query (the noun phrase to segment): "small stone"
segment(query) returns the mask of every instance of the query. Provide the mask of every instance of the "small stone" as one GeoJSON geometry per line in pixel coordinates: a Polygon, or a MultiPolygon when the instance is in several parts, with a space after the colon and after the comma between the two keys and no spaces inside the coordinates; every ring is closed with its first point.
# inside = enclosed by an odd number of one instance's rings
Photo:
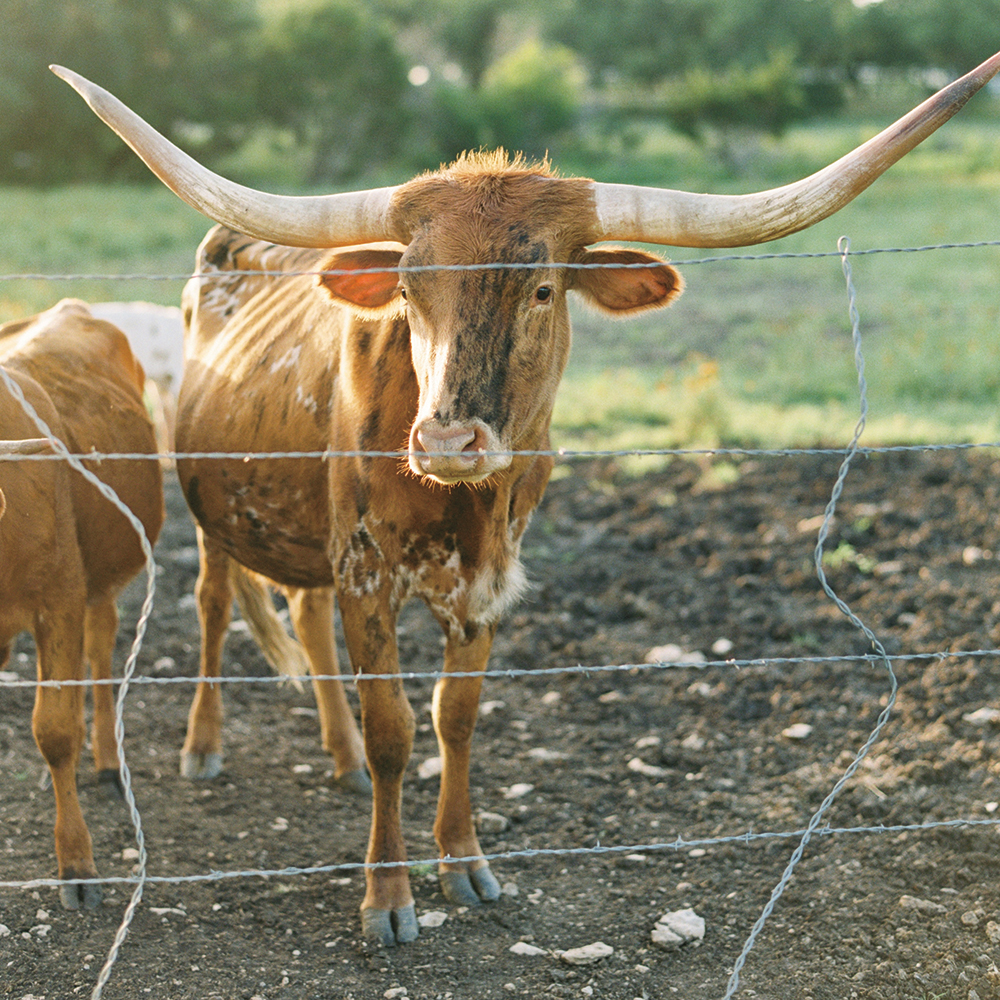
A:
{"type": "Polygon", "coordinates": [[[797,723],[783,730],[782,735],[786,738],[796,740],[803,740],[809,737],[814,729],[811,725],[804,723],[797,723]]]}
{"type": "Polygon", "coordinates": [[[899,901],[900,908],[916,910],[921,912],[934,913],[946,913],[946,907],[935,902],[904,894],[899,901]]]}
{"type": "Polygon", "coordinates": [[[123,849],[121,853],[122,860],[126,862],[135,862],[139,860],[140,852],[137,848],[131,847],[123,849]]]}
{"type": "Polygon", "coordinates": [[[11,933],[10,928],[4,924],[0,924],[0,938],[10,937],[11,933]]]}
{"type": "Polygon", "coordinates": [[[963,715],[963,720],[977,725],[983,725],[995,722],[1000,722],[1000,710],[989,707],[984,707],[963,715]]]}
{"type": "Polygon", "coordinates": [[[731,652],[734,647],[733,642],[725,638],[720,638],[715,641],[711,647],[712,654],[724,656],[731,652]]]}
{"type": "Polygon", "coordinates": [[[480,833],[489,834],[498,834],[507,830],[510,825],[510,820],[505,816],[501,814],[492,812],[482,811],[476,815],[476,828],[480,833]]]}
{"type": "MultiPolygon", "coordinates": [[[[996,944],[1000,944],[1000,924],[995,921],[988,921],[986,928],[986,934],[991,943],[996,944]]],[[[2,936],[2,930],[0,930],[0,936],[2,936]]]]}
{"type": "Polygon", "coordinates": [[[705,920],[689,908],[684,910],[669,912],[660,917],[651,934],[652,943],[664,948],[671,949],[690,943],[697,943],[704,939],[705,931],[705,920]]]}
{"type": "Polygon", "coordinates": [[[636,757],[629,760],[627,764],[628,770],[650,777],[665,777],[670,775],[670,771],[664,768],[646,763],[640,758],[636,757]]]}
{"type": "Polygon", "coordinates": [[[424,780],[427,780],[441,775],[443,768],[443,761],[441,757],[437,756],[425,759],[418,767],[418,777],[424,780]]]}
{"type": "Polygon", "coordinates": [[[590,965],[610,956],[614,950],[611,946],[599,941],[592,944],[568,950],[560,954],[561,960],[572,965],[590,965]]]}
{"type": "Polygon", "coordinates": [[[407,996],[407,987],[395,987],[387,990],[383,993],[384,1000],[399,1000],[407,996]]]}
{"type": "Polygon", "coordinates": [[[516,783],[508,788],[504,793],[504,798],[509,799],[522,798],[534,790],[534,785],[529,783],[516,783]]]}
{"type": "Polygon", "coordinates": [[[512,945],[508,950],[513,954],[523,956],[538,956],[546,954],[545,950],[527,942],[520,941],[512,945]]]}
{"type": "Polygon", "coordinates": [[[979,922],[979,916],[973,911],[966,911],[960,918],[963,925],[973,927],[978,926],[979,922]]]}
{"type": "Polygon", "coordinates": [[[418,923],[421,927],[430,928],[440,927],[448,919],[448,915],[442,911],[428,911],[418,916],[418,923]]]}
{"type": "Polygon", "coordinates": [[[565,760],[567,755],[560,751],[555,751],[544,748],[532,748],[527,751],[527,757],[541,761],[558,761],[565,760]]]}

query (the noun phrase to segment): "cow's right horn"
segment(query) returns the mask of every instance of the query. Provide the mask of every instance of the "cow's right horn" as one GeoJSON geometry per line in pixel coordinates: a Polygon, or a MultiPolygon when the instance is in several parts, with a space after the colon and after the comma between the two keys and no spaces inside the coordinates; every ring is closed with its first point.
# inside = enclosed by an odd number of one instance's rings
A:
{"type": "Polygon", "coordinates": [[[159,179],[191,206],[208,217],[252,237],[283,245],[301,247],[334,247],[389,240],[408,242],[406,235],[395,231],[391,218],[392,187],[311,197],[281,196],[261,192],[230,181],[210,171],[174,145],[110,93],[68,69],[54,65],[49,69],[79,92],[94,112],[135,151],[159,179]]]}

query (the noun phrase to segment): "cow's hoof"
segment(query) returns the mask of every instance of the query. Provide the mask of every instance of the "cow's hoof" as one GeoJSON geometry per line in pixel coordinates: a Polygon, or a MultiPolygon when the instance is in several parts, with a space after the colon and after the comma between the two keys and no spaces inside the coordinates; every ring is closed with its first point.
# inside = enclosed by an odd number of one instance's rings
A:
{"type": "Polygon", "coordinates": [[[501,886],[487,865],[471,871],[446,870],[440,873],[439,878],[442,891],[449,902],[456,905],[476,905],[484,901],[496,901],[501,894],[501,886]]]}
{"type": "Polygon", "coordinates": [[[124,791],[119,770],[111,768],[105,768],[97,772],[98,787],[105,798],[114,801],[124,801],[124,791]]]}
{"type": "Polygon", "coordinates": [[[362,926],[364,937],[389,947],[414,941],[419,936],[419,928],[416,918],[414,904],[409,905],[394,911],[371,908],[362,909],[362,926]]]}
{"type": "MultiPolygon", "coordinates": [[[[63,908],[74,911],[82,909],[89,910],[97,908],[102,900],[102,894],[101,885],[89,883],[87,884],[69,884],[60,886],[60,900],[63,908]]],[[[65,878],[73,878],[78,876],[66,875],[65,878]]]]}
{"type": "Polygon", "coordinates": [[[203,754],[181,752],[180,772],[183,777],[194,780],[208,780],[218,777],[222,771],[223,755],[218,752],[203,754]]]}
{"type": "Polygon", "coordinates": [[[334,779],[334,784],[339,788],[353,794],[368,796],[372,794],[373,786],[369,775],[366,769],[362,767],[342,774],[334,779]]]}

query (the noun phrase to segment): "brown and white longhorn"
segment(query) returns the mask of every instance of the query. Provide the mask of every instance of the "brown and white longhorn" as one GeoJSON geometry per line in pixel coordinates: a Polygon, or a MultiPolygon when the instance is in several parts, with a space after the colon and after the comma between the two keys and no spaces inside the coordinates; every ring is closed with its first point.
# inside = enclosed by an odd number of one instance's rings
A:
{"type": "MultiPolygon", "coordinates": [[[[219,224],[199,247],[197,273],[185,290],[185,372],[178,405],[177,446],[180,452],[324,451],[349,454],[325,460],[181,459],[177,469],[200,532],[202,567],[197,590],[202,623],[202,677],[216,677],[235,586],[250,570],[285,588],[293,621],[316,676],[337,673],[331,622],[335,593],[352,667],[359,675],[364,752],[338,680],[315,680],[324,740],[344,784],[360,787],[366,759],[374,787],[363,916],[365,933],[389,944],[415,939],[418,929],[407,871],[401,819],[402,780],[413,740],[414,718],[400,681],[395,625],[399,608],[410,596],[425,600],[445,633],[444,677],[434,689],[433,719],[443,762],[436,824],[442,889],[455,904],[497,899],[500,888],[481,853],[469,802],[469,758],[481,684],[497,623],[524,587],[519,551],[523,533],[550,477],[549,422],[571,341],[566,296],[571,290],[613,317],[668,305],[681,293],[682,280],[673,266],[644,251],[590,246],[613,239],[692,247],[744,246],[775,239],[814,224],[845,205],[954,113],[1000,69],[1000,53],[844,158],[796,184],[743,196],[713,196],[556,177],[549,167],[500,154],[466,154],[450,166],[395,187],[318,197],[277,197],[233,184],[198,165],[105,91],[65,69],[56,69],[179,196],[219,224]],[[234,274],[250,269],[287,272],[286,276],[234,274]],[[405,452],[406,466],[400,460],[371,453],[405,452]]],[[[193,704],[181,767],[191,776],[213,776],[221,768],[220,686],[205,683],[193,704]]]]}

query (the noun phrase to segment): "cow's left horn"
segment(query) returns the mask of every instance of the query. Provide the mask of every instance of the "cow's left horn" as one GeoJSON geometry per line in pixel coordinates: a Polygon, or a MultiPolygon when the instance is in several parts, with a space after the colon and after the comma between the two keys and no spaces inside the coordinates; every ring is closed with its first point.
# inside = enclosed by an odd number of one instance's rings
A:
{"type": "Polygon", "coordinates": [[[170,142],[110,93],[68,69],[54,65],[49,68],[81,94],[93,111],[139,155],[155,175],[181,198],[204,215],[252,237],[283,245],[301,247],[333,247],[388,240],[408,241],[406,235],[395,231],[391,218],[391,199],[395,187],[311,197],[278,196],[258,191],[230,181],[210,171],[170,142]]]}
{"type": "Polygon", "coordinates": [[[775,189],[739,196],[696,194],[662,189],[598,183],[593,185],[598,224],[594,240],[627,240],[675,246],[708,248],[748,246],[770,241],[809,227],[839,210],[864,190],[889,167],[943,124],[1000,70],[1000,52],[968,74],[950,84],[880,134],[822,170],[798,182],[775,189]]]}

